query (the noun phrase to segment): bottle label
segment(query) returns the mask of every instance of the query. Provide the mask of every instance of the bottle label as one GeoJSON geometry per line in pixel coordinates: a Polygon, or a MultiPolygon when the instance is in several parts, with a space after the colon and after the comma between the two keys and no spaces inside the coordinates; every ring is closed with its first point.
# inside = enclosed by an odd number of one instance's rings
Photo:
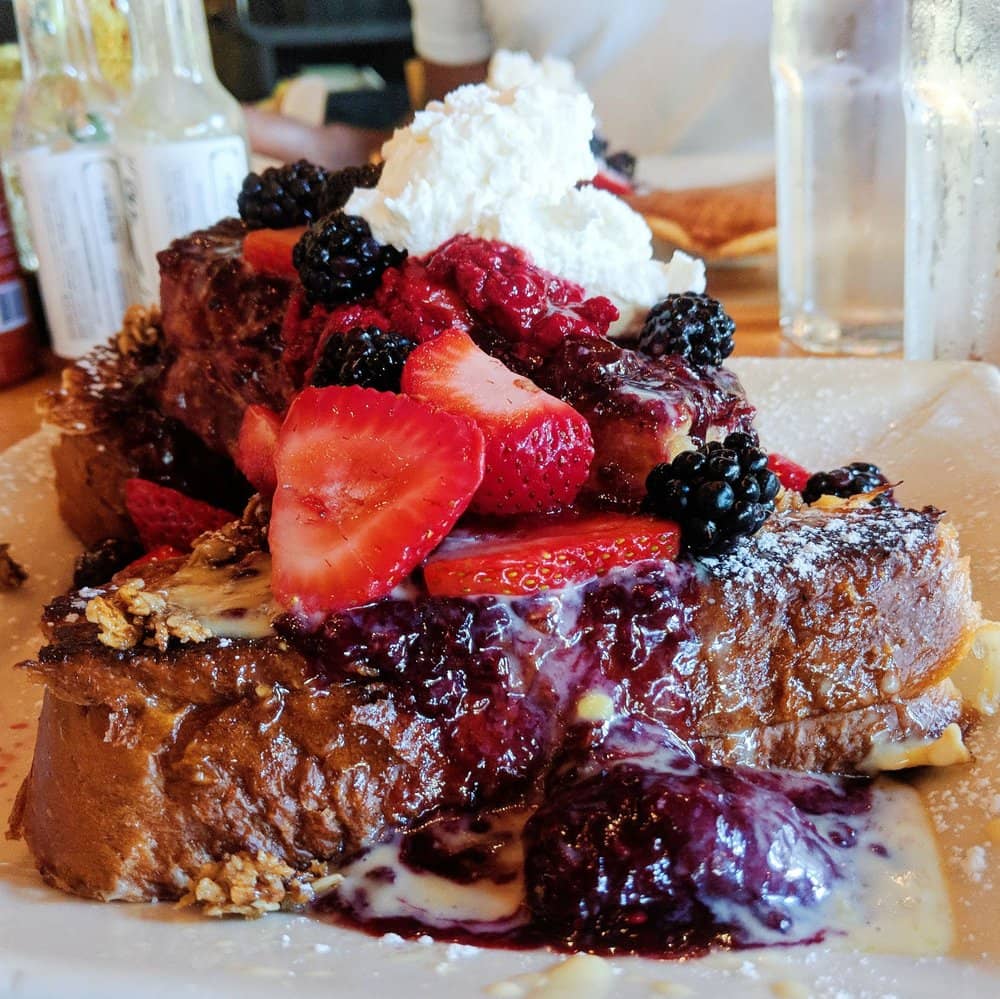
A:
{"type": "Polygon", "coordinates": [[[39,265],[38,276],[54,350],[61,357],[75,358],[109,337],[119,328],[122,314],[131,300],[130,257],[118,169],[109,145],[91,147],[79,146],[60,153],[43,146],[17,155],[15,160],[39,265]]]}
{"type": "Polygon", "coordinates": [[[241,136],[233,136],[187,141],[145,144],[121,142],[118,146],[126,203],[126,208],[135,256],[135,268],[142,300],[148,302],[159,301],[159,271],[155,255],[173,240],[236,213],[236,198],[248,169],[246,146],[241,136]]]}

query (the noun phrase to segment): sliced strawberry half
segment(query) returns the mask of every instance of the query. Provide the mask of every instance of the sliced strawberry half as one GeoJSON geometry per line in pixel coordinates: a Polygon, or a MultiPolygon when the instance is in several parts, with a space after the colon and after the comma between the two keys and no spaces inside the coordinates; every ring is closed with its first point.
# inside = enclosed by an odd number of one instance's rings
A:
{"type": "Polygon", "coordinates": [[[801,493],[812,474],[807,469],[788,458],[778,453],[771,453],[768,457],[768,468],[776,474],[784,489],[801,493]]]}
{"type": "Polygon", "coordinates": [[[592,178],[591,184],[595,187],[609,192],[618,196],[624,196],[634,193],[634,188],[631,183],[617,175],[610,172],[600,171],[592,178]]]}
{"type": "Polygon", "coordinates": [[[164,545],[188,551],[197,537],[206,531],[214,530],[235,519],[232,513],[187,496],[178,491],[141,478],[130,478],[125,481],[124,492],[126,509],[135,526],[147,552],[164,545]]]}
{"type": "Polygon", "coordinates": [[[187,557],[186,552],[169,545],[159,545],[148,551],[144,555],[130,563],[116,574],[120,576],[125,576],[133,574],[148,564],[178,558],[187,557]]]}
{"type": "Polygon", "coordinates": [[[507,515],[552,510],[572,502],[586,480],[594,453],[590,428],[585,418],[568,404],[548,394],[477,347],[468,334],[452,329],[418,346],[408,357],[402,376],[402,391],[451,412],[474,420],[485,437],[485,473],[471,508],[479,513],[507,515]]]}
{"type": "Polygon", "coordinates": [[[289,277],[295,277],[297,272],[292,261],[293,248],[305,231],[306,227],[294,227],[286,229],[259,229],[249,231],[244,238],[243,249],[243,257],[251,267],[260,272],[289,277]]]}
{"type": "Polygon", "coordinates": [[[560,520],[473,539],[457,538],[432,555],[424,569],[426,586],[431,594],[441,596],[465,596],[475,594],[523,595],[578,583],[643,559],[674,560],[679,552],[679,528],[675,523],[650,517],[608,513],[560,520]]]}
{"type": "Polygon", "coordinates": [[[442,540],[471,501],[483,475],[483,437],[474,423],[403,396],[353,386],[305,389],[292,403],[280,432],[275,462],[278,486],[274,496],[269,532],[273,564],[272,586],[277,599],[290,610],[314,622],[321,616],[376,600],[388,594],[442,540]]]}
{"type": "Polygon", "coordinates": [[[269,497],[273,494],[276,486],[274,459],[282,419],[272,410],[260,404],[252,404],[244,412],[237,441],[235,459],[237,466],[254,488],[263,495],[269,497]]]}

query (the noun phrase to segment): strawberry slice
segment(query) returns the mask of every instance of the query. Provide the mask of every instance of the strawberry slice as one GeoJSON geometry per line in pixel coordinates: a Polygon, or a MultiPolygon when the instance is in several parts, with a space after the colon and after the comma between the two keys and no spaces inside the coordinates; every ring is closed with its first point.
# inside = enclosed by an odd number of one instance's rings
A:
{"type": "Polygon", "coordinates": [[[788,458],[778,453],[771,453],[768,457],[768,468],[777,475],[782,487],[790,491],[801,492],[811,475],[807,469],[788,458]]]}
{"type": "Polygon", "coordinates": [[[485,437],[485,470],[482,484],[473,500],[472,509],[479,513],[504,515],[552,510],[572,502],[586,480],[594,453],[590,428],[585,418],[566,403],[550,395],[477,347],[466,333],[450,329],[417,347],[407,360],[402,377],[402,391],[453,413],[473,419],[485,437]]]}
{"type": "Polygon", "coordinates": [[[276,486],[274,459],[281,419],[274,411],[260,404],[251,404],[244,412],[237,441],[235,459],[237,466],[254,488],[263,495],[269,497],[274,493],[276,486]]]}
{"type": "Polygon", "coordinates": [[[148,564],[171,559],[186,557],[186,552],[169,545],[164,544],[155,547],[139,558],[130,563],[116,574],[120,576],[132,575],[148,564]]]}
{"type": "Polygon", "coordinates": [[[609,172],[599,171],[592,179],[593,186],[619,196],[629,195],[634,193],[634,187],[626,180],[622,179],[618,176],[609,172]]]}
{"type": "Polygon", "coordinates": [[[244,238],[243,249],[243,257],[256,271],[287,277],[295,277],[297,272],[292,261],[292,250],[305,231],[307,227],[294,227],[285,229],[259,229],[249,231],[244,238]]]}
{"type": "Polygon", "coordinates": [[[318,617],[381,598],[409,574],[445,536],[468,505],[483,475],[483,436],[473,422],[405,397],[364,388],[332,386],[306,389],[293,401],[280,431],[275,461],[278,486],[274,496],[269,532],[273,564],[272,587],[279,602],[315,623],[318,617]]]}
{"type": "Polygon", "coordinates": [[[675,523],[650,517],[608,513],[560,520],[473,539],[455,538],[432,555],[423,571],[428,592],[438,596],[466,596],[472,594],[523,595],[578,583],[643,559],[674,560],[679,552],[679,528],[675,523]]]}
{"type": "Polygon", "coordinates": [[[193,499],[178,491],[141,478],[130,478],[125,481],[124,494],[126,509],[137,529],[144,547],[149,551],[164,545],[183,550],[190,550],[195,539],[205,531],[214,530],[235,519],[233,514],[204,502],[193,499]]]}

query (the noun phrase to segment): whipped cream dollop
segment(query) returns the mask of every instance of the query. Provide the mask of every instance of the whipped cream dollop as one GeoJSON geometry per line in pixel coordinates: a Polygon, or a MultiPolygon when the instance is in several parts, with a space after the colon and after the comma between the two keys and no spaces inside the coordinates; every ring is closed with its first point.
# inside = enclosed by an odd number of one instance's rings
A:
{"type": "Polygon", "coordinates": [[[652,258],[652,236],[643,218],[614,194],[577,183],[592,178],[598,169],[589,145],[594,128],[593,104],[577,83],[568,63],[550,58],[537,63],[524,54],[499,52],[493,59],[487,83],[463,86],[415,115],[412,125],[398,130],[383,147],[384,169],[376,189],[356,189],[344,210],[366,218],[376,239],[422,256],[458,233],[498,240],[523,248],[537,265],[583,286],[590,295],[607,295],[626,313],[651,306],[671,292],[705,290],[704,264],[678,251],[668,264],[652,258]]]}

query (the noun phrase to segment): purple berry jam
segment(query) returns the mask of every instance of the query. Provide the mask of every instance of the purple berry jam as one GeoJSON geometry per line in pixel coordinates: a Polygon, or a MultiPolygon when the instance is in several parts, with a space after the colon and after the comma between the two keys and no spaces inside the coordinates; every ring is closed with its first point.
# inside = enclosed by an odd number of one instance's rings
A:
{"type": "Polygon", "coordinates": [[[871,804],[866,787],[741,768],[699,767],[682,760],[677,770],[655,771],[627,763],[551,790],[524,830],[526,896],[533,920],[562,945],[575,949],[656,955],[698,952],[712,946],[740,946],[811,941],[821,935],[810,921],[800,926],[801,913],[820,904],[842,876],[841,855],[855,840],[849,818],[864,814],[871,804]]]}

